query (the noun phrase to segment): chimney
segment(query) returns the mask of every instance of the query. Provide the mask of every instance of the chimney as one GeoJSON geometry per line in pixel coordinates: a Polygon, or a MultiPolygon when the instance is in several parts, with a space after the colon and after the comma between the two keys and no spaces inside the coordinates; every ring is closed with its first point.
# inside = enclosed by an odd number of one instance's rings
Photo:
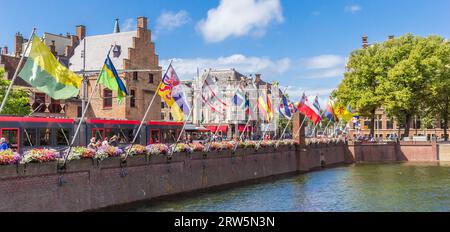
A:
{"type": "Polygon", "coordinates": [[[363,49],[367,49],[368,45],[368,37],[364,35],[362,38],[362,45],[363,49]]]}
{"type": "Polygon", "coordinates": [[[21,33],[19,32],[18,31],[15,35],[14,47],[15,51],[14,53],[16,57],[20,57],[23,51],[23,47],[24,39],[21,33]]]}
{"type": "Polygon", "coordinates": [[[52,40],[51,43],[50,48],[50,52],[51,50],[52,54],[56,56],[57,55],[56,51],[55,40],[52,40]]]}
{"type": "Polygon", "coordinates": [[[78,36],[79,40],[81,40],[85,38],[86,34],[86,27],[83,25],[80,25],[76,26],[76,35],[78,36]]]}
{"type": "Polygon", "coordinates": [[[137,27],[140,28],[147,29],[148,27],[148,22],[147,17],[140,16],[142,17],[138,17],[137,22],[138,20],[137,27]]]}
{"type": "Polygon", "coordinates": [[[8,53],[8,47],[6,46],[4,46],[3,51],[3,55],[7,55],[8,53]]]}
{"type": "Polygon", "coordinates": [[[79,37],[74,35],[72,35],[70,36],[71,40],[71,45],[72,47],[76,47],[78,45],[79,41],[79,37]]]}

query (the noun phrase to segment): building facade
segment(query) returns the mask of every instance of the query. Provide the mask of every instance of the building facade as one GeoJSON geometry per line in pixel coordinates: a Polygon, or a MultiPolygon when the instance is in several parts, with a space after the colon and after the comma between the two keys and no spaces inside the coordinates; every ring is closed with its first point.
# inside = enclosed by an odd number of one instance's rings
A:
{"type": "Polygon", "coordinates": [[[161,111],[160,98],[156,93],[157,86],[161,80],[161,68],[159,65],[158,56],[155,52],[155,45],[151,40],[151,32],[148,28],[148,22],[146,17],[139,17],[137,20],[137,28],[135,31],[121,32],[117,28],[117,22],[113,34],[86,36],[86,28],[83,26],[78,26],[77,31],[80,35],[81,40],[80,45],[75,48],[73,56],[69,59],[69,67],[73,72],[84,73],[85,84],[78,99],[71,100],[67,112],[68,117],[73,118],[81,116],[83,100],[83,97],[86,102],[87,97],[93,92],[94,93],[87,114],[88,118],[140,120],[144,117],[147,107],[155,96],[154,102],[146,120],[161,120],[160,111],[161,111]],[[95,86],[97,78],[103,65],[109,51],[110,51],[110,57],[121,78],[123,78],[129,95],[121,105],[117,100],[117,93],[110,90],[100,85],[95,91],[91,91],[95,86]]]}

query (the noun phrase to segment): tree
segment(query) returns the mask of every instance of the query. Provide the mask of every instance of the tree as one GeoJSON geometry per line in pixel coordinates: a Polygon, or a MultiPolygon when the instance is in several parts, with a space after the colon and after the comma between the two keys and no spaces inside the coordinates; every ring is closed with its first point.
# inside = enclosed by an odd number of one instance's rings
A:
{"type": "Polygon", "coordinates": [[[438,46],[435,51],[433,58],[428,60],[424,61],[427,65],[428,71],[432,74],[430,84],[428,90],[428,95],[426,99],[428,108],[426,108],[425,113],[436,116],[442,121],[442,126],[444,129],[444,137],[445,141],[448,141],[448,129],[450,109],[450,43],[445,41],[441,38],[437,37],[433,37],[438,46]]]}
{"type": "MultiPolygon", "coordinates": [[[[1,114],[23,116],[30,114],[32,111],[29,102],[29,96],[27,92],[22,89],[14,88],[10,92],[7,100],[3,110],[2,110],[1,114]]],[[[0,101],[2,101],[4,97],[8,87],[12,83],[8,80],[3,78],[5,73],[3,69],[0,69],[0,101]]]]}
{"type": "Polygon", "coordinates": [[[338,100],[345,104],[350,104],[352,108],[357,110],[361,116],[371,118],[370,133],[373,137],[374,133],[374,129],[376,109],[382,106],[384,101],[384,94],[379,87],[380,83],[386,78],[389,67],[385,61],[385,57],[383,46],[380,44],[374,44],[365,49],[360,49],[352,52],[347,65],[347,69],[344,75],[344,78],[338,88],[333,94],[338,100]]]}
{"type": "MultiPolygon", "coordinates": [[[[439,75],[440,58],[436,55],[443,41],[442,37],[432,36],[425,38],[408,34],[404,36],[386,41],[383,45],[386,61],[390,67],[393,64],[388,73],[387,78],[384,78],[381,84],[381,90],[385,93],[384,106],[389,115],[394,117],[403,122],[405,129],[405,136],[409,136],[410,127],[411,123],[415,116],[422,114],[425,110],[435,108],[436,106],[426,104],[434,101],[430,99],[430,89],[435,75],[439,75]]],[[[434,93],[438,95],[441,91],[434,93]]],[[[442,102],[445,108],[446,103],[442,102]]]]}

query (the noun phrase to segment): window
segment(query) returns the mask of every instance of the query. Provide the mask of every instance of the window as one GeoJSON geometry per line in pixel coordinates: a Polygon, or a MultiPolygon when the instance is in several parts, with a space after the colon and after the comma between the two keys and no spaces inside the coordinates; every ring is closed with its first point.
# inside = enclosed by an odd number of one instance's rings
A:
{"type": "Polygon", "coordinates": [[[382,130],[383,129],[382,125],[382,121],[380,120],[378,120],[377,123],[377,128],[376,129],[382,130]]]}
{"type": "Polygon", "coordinates": [[[136,80],[137,82],[138,78],[138,72],[134,71],[136,72],[133,72],[133,80],[136,80]]]}
{"type": "Polygon", "coordinates": [[[173,117],[171,113],[169,115],[169,120],[172,121],[173,121],[173,117]]]}
{"type": "Polygon", "coordinates": [[[59,146],[63,146],[68,145],[70,144],[69,133],[69,129],[65,129],[59,128],[61,129],[57,129],[56,136],[56,145],[59,146]]]}
{"type": "Polygon", "coordinates": [[[154,83],[154,75],[151,73],[149,73],[149,83],[152,84],[154,83]]]}
{"type": "Polygon", "coordinates": [[[33,110],[33,111],[38,112],[45,112],[46,108],[45,102],[46,97],[45,93],[35,93],[35,100],[32,106],[33,110]]]}
{"type": "Polygon", "coordinates": [[[25,129],[24,130],[24,146],[28,147],[31,146],[36,146],[37,144],[37,129],[31,129],[27,128],[25,129]]]}
{"type": "Polygon", "coordinates": [[[108,108],[112,107],[112,91],[108,89],[105,88],[103,91],[103,108],[108,108]]]}
{"type": "Polygon", "coordinates": [[[388,120],[387,123],[387,129],[393,129],[393,122],[390,120],[388,120]]]}
{"type": "Polygon", "coordinates": [[[51,144],[51,129],[45,128],[39,130],[39,146],[50,146],[51,144]]]}
{"type": "Polygon", "coordinates": [[[164,120],[165,118],[165,114],[163,113],[161,113],[161,120],[164,120]]]}
{"type": "Polygon", "coordinates": [[[61,113],[62,108],[60,104],[60,101],[59,100],[51,99],[51,103],[49,107],[49,111],[52,113],[61,113]]]}
{"type": "Polygon", "coordinates": [[[116,58],[120,57],[121,51],[121,46],[119,45],[115,45],[113,49],[113,57],[116,58]]]}
{"type": "Polygon", "coordinates": [[[364,129],[367,129],[365,130],[370,129],[371,123],[370,121],[365,121],[364,124],[364,129]]]}
{"type": "Polygon", "coordinates": [[[79,106],[77,108],[77,117],[82,117],[82,108],[83,107],[79,106]]]}
{"type": "Polygon", "coordinates": [[[130,101],[130,106],[134,108],[135,106],[136,108],[136,101],[135,90],[131,90],[130,93],[131,96],[130,101]]]}
{"type": "Polygon", "coordinates": [[[165,107],[165,103],[163,102],[161,102],[161,109],[164,109],[165,107]]]}

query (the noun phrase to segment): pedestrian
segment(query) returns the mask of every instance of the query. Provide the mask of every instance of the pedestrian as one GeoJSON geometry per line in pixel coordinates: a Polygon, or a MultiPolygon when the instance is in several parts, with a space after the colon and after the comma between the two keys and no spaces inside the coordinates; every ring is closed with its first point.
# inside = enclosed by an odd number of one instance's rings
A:
{"type": "Polygon", "coordinates": [[[112,146],[117,147],[118,145],[118,140],[117,142],[118,138],[115,134],[109,141],[109,144],[112,146]]]}
{"type": "Polygon", "coordinates": [[[9,148],[5,138],[3,136],[0,140],[1,144],[0,149],[0,151],[8,150],[9,148]]]}
{"type": "Polygon", "coordinates": [[[96,138],[94,137],[92,137],[89,144],[88,143],[88,148],[96,150],[94,149],[97,149],[96,138]]]}
{"type": "Polygon", "coordinates": [[[101,144],[101,146],[109,146],[108,138],[106,137],[105,137],[101,144]]]}

